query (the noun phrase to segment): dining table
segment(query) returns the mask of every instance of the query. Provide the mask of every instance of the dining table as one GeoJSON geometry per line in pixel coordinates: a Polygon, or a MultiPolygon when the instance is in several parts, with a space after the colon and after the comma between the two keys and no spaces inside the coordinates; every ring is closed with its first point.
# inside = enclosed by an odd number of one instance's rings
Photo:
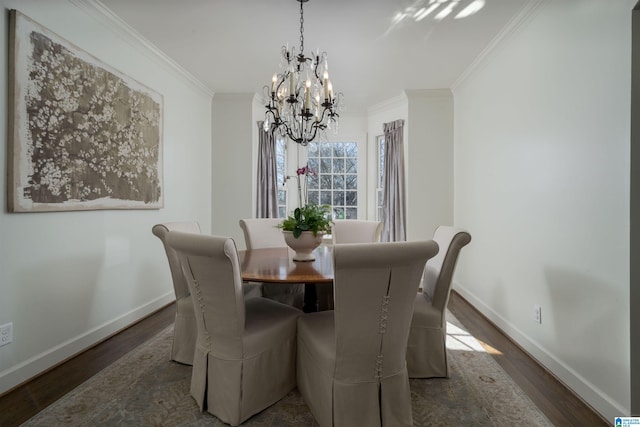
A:
{"type": "Polygon", "coordinates": [[[303,312],[319,311],[317,286],[332,286],[334,277],[332,246],[322,244],[312,252],[316,258],[312,261],[293,261],[294,252],[287,247],[252,249],[242,250],[238,252],[241,269],[241,277],[244,282],[279,283],[292,284],[304,284],[304,299],[303,312]]]}

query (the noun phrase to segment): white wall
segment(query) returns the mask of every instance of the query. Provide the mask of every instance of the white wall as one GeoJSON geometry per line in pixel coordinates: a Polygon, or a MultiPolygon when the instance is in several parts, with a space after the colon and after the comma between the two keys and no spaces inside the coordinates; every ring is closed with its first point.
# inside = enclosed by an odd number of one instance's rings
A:
{"type": "Polygon", "coordinates": [[[596,409],[608,418],[630,413],[629,386],[629,207],[630,71],[631,9],[636,0],[606,2],[599,0],[545,1],[455,88],[455,223],[470,230],[473,240],[463,253],[456,276],[458,290],[596,409]],[[533,316],[533,304],[542,305],[542,325],[535,322],[533,316]]]}
{"type": "Polygon", "coordinates": [[[239,249],[244,249],[244,238],[239,225],[239,218],[251,218],[255,216],[255,189],[255,164],[252,157],[254,152],[253,145],[253,139],[256,135],[257,125],[253,118],[253,110],[254,94],[220,94],[216,93],[213,98],[212,105],[212,119],[213,127],[211,167],[212,175],[212,223],[211,228],[213,234],[232,237],[239,249]]]}
{"type": "MultiPolygon", "coordinates": [[[[13,322],[14,342],[0,348],[0,394],[170,302],[174,299],[166,257],[159,241],[151,233],[152,224],[166,221],[190,219],[199,221],[207,233],[211,214],[210,129],[210,94],[133,37],[88,2],[77,0],[18,1],[1,0],[4,16],[0,23],[0,103],[7,105],[8,9],[15,8],[99,59],[162,94],[164,98],[164,178],[165,208],[158,210],[142,210],[28,213],[0,213],[0,324],[13,322]]],[[[7,114],[0,116],[0,164],[7,165],[7,114]]],[[[6,173],[0,175],[1,203],[6,206],[6,173]]]]}
{"type": "Polygon", "coordinates": [[[454,174],[453,159],[453,96],[450,90],[405,90],[408,103],[408,118],[405,130],[408,154],[405,158],[408,176],[407,185],[407,240],[431,239],[438,225],[453,225],[453,178],[454,174]]]}

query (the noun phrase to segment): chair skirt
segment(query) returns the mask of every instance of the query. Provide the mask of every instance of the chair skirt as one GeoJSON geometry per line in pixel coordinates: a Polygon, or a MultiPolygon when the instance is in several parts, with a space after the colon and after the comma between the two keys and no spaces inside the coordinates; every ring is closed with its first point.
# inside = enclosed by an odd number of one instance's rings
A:
{"type": "Polygon", "coordinates": [[[206,410],[224,422],[235,426],[275,403],[296,387],[296,321],[299,311],[291,307],[261,298],[252,298],[246,301],[246,318],[263,316],[280,317],[280,322],[263,322],[260,318],[250,322],[256,326],[252,333],[246,332],[243,341],[244,355],[238,358],[217,353],[216,345],[204,337],[197,342],[192,374],[190,392],[202,411],[206,410]]]}
{"type": "Polygon", "coordinates": [[[197,337],[197,329],[191,297],[187,296],[181,298],[176,301],[176,314],[174,328],[174,335],[171,352],[171,360],[188,365],[192,365],[194,357],[195,345],[197,337]]]}
{"type": "Polygon", "coordinates": [[[409,334],[406,358],[409,378],[417,378],[450,377],[446,346],[446,321],[442,319],[441,313],[437,311],[421,293],[416,296],[413,316],[409,334]]]}
{"type": "Polygon", "coordinates": [[[297,376],[298,388],[320,427],[349,427],[356,426],[379,427],[391,427],[412,426],[411,398],[408,375],[406,369],[384,378],[372,378],[371,381],[355,383],[334,379],[334,370],[335,362],[332,358],[335,353],[335,341],[333,328],[319,323],[333,323],[333,311],[328,311],[300,317],[298,324],[298,367],[297,376]],[[313,327],[308,328],[306,323],[313,327]]]}

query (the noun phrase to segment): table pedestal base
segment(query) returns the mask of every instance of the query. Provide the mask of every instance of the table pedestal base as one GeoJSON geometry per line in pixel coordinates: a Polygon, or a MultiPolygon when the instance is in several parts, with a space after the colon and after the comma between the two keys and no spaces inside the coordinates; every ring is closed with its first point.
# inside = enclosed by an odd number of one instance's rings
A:
{"type": "Polygon", "coordinates": [[[306,283],[304,291],[304,299],[303,312],[307,313],[319,311],[319,307],[318,302],[316,286],[314,283],[306,283]]]}

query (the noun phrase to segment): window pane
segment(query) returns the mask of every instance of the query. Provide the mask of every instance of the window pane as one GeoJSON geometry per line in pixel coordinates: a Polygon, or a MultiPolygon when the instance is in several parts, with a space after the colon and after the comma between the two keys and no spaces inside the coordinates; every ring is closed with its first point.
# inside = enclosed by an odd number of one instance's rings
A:
{"type": "Polygon", "coordinates": [[[377,220],[382,220],[381,216],[382,214],[383,193],[384,181],[385,158],[384,154],[385,148],[385,140],[383,135],[377,136],[377,158],[378,162],[377,167],[377,187],[376,191],[377,213],[377,220]]]}
{"type": "Polygon", "coordinates": [[[346,196],[345,205],[348,206],[357,206],[357,192],[355,191],[348,191],[346,192],[346,196]]]}
{"type": "Polygon", "coordinates": [[[346,175],[345,182],[346,180],[346,189],[350,189],[354,190],[357,189],[357,175],[346,175]]]}
{"type": "Polygon", "coordinates": [[[344,143],[338,142],[334,143],[333,144],[333,157],[343,157],[345,156],[344,143]]]}
{"type": "Polygon", "coordinates": [[[331,158],[322,158],[321,160],[320,173],[327,174],[328,174],[332,173],[332,169],[331,158]]]}
{"type": "Polygon", "coordinates": [[[309,157],[307,163],[310,169],[315,172],[318,173],[319,171],[318,163],[318,159],[317,158],[313,158],[309,157]]]}
{"type": "Polygon", "coordinates": [[[384,148],[385,144],[384,137],[379,137],[378,144],[378,183],[379,183],[378,187],[383,187],[384,170],[384,148]]]}
{"type": "Polygon", "coordinates": [[[357,208],[347,208],[345,209],[346,213],[346,219],[357,219],[357,208]]]}
{"type": "Polygon", "coordinates": [[[276,176],[278,188],[277,189],[277,194],[278,216],[282,218],[288,216],[286,215],[287,193],[287,188],[284,184],[285,180],[286,148],[286,141],[281,137],[277,137],[275,146],[276,162],[276,176]]]}
{"type": "Polygon", "coordinates": [[[357,158],[358,153],[357,148],[357,144],[354,142],[348,142],[346,143],[345,144],[345,155],[346,157],[357,158]]]}
{"type": "Polygon", "coordinates": [[[333,203],[331,203],[335,206],[344,206],[345,202],[345,192],[343,191],[334,191],[333,194],[333,203]]]}
{"type": "Polygon", "coordinates": [[[341,190],[345,188],[345,179],[344,175],[333,175],[333,189],[336,190],[341,190]]]}
{"type": "Polygon", "coordinates": [[[345,163],[344,159],[335,159],[334,157],[333,164],[333,168],[332,173],[337,174],[346,172],[345,171],[345,163]]]}
{"type": "Polygon", "coordinates": [[[345,217],[344,208],[340,207],[337,207],[333,209],[333,218],[338,219],[344,219],[345,217]]]}
{"type": "Polygon", "coordinates": [[[332,156],[332,148],[331,143],[321,143],[320,146],[320,151],[319,156],[322,158],[331,158],[332,156]]]}
{"type": "Polygon", "coordinates": [[[307,178],[307,183],[308,189],[318,189],[318,177],[313,175],[308,175],[307,178]]]}
{"type": "Polygon", "coordinates": [[[357,159],[346,159],[345,162],[345,172],[348,173],[357,173],[357,159]]]}
{"type": "Polygon", "coordinates": [[[320,176],[320,188],[323,189],[331,189],[332,187],[332,179],[331,175],[327,175],[325,174],[320,176]]]}
{"type": "Polygon", "coordinates": [[[331,195],[332,197],[331,191],[321,191],[321,198],[320,203],[323,204],[331,205],[332,204],[332,200],[331,195]]]}
{"type": "Polygon", "coordinates": [[[316,204],[320,204],[319,201],[319,191],[308,191],[308,203],[316,204]]]}

